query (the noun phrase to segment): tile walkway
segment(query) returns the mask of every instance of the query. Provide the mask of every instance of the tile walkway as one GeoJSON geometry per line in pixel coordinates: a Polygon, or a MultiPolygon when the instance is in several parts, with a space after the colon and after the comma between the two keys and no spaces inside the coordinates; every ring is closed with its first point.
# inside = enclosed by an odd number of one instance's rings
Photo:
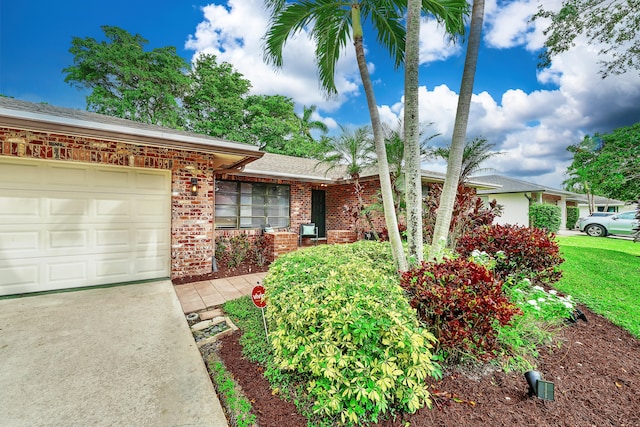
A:
{"type": "Polygon", "coordinates": [[[235,299],[244,295],[250,295],[252,290],[265,277],[266,272],[198,282],[173,286],[179,300],[184,314],[202,310],[220,305],[229,300],[235,299]]]}

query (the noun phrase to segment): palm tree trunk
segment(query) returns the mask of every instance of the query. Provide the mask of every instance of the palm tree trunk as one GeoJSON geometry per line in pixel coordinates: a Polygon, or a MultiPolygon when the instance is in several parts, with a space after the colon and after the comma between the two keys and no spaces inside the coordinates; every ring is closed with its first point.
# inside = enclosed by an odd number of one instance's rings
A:
{"type": "Polygon", "coordinates": [[[404,127],[405,149],[404,155],[405,165],[406,205],[408,244],[408,256],[411,262],[420,263],[423,259],[422,200],[422,192],[419,137],[419,43],[421,0],[408,0],[407,19],[407,27],[405,47],[405,84],[404,127]]]}
{"type": "Polygon", "coordinates": [[[460,173],[470,107],[480,42],[484,11],[484,0],[474,0],[473,4],[469,38],[454,127],[447,168],[447,172],[439,204],[430,255],[432,259],[438,256],[442,248],[446,245],[449,232],[460,173]]]}
{"type": "Polygon", "coordinates": [[[378,159],[379,177],[383,202],[384,214],[393,256],[396,268],[400,271],[407,271],[407,263],[398,228],[397,218],[395,213],[390,176],[383,133],[372,84],[366,62],[363,45],[363,33],[360,15],[359,5],[354,3],[351,10],[352,18],[353,38],[357,61],[368,105],[374,138],[374,143],[378,159]]]}

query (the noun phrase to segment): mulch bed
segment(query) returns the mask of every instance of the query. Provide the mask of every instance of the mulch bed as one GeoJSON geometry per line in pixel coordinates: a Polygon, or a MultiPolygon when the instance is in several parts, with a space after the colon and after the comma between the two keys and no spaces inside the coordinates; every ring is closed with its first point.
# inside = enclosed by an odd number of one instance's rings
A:
{"type": "Polygon", "coordinates": [[[247,261],[234,268],[229,268],[226,263],[222,262],[218,263],[218,271],[206,274],[189,276],[173,279],[172,282],[174,285],[178,285],[195,282],[231,277],[268,271],[269,267],[268,262],[261,266],[260,266],[250,261],[247,261]]]}
{"type": "MultiPolygon", "coordinates": [[[[587,323],[581,321],[563,329],[558,339],[563,345],[542,349],[537,367],[544,379],[555,383],[555,402],[527,396],[528,387],[523,375],[514,373],[491,372],[475,379],[476,372],[448,372],[443,380],[432,384],[433,390],[437,397],[433,410],[426,409],[375,424],[380,427],[405,426],[407,421],[412,426],[559,426],[640,426],[640,341],[607,320],[581,307],[588,319],[587,323]]],[[[217,353],[251,402],[260,427],[307,426],[307,420],[298,414],[293,404],[282,400],[272,393],[261,367],[244,359],[238,342],[239,332],[221,339],[217,353]]]]}

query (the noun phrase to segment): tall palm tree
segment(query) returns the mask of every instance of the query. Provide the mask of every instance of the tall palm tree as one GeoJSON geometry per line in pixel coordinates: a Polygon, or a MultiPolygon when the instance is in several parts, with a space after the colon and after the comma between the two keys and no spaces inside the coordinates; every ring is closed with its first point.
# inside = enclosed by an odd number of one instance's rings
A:
{"type": "MultiPolygon", "coordinates": [[[[502,154],[502,152],[493,151],[495,144],[487,142],[486,138],[476,137],[466,142],[463,150],[461,168],[459,179],[461,183],[467,182],[470,177],[474,174],[481,172],[492,170],[492,168],[484,168],[480,166],[491,157],[502,154]]],[[[434,150],[433,154],[446,160],[448,160],[450,152],[450,147],[441,147],[434,150]]]]}
{"type": "Polygon", "coordinates": [[[462,168],[462,159],[467,128],[472,95],[482,30],[484,13],[484,0],[473,0],[469,37],[462,79],[447,167],[447,171],[440,200],[430,253],[430,258],[435,258],[446,244],[452,216],[457,190],[462,168]]]}
{"type": "Polygon", "coordinates": [[[404,114],[404,151],[405,167],[406,217],[408,252],[409,260],[417,264],[423,260],[422,204],[421,163],[420,158],[419,127],[419,44],[421,0],[407,0],[407,30],[405,46],[405,78],[404,85],[405,91],[404,114]]]}
{"type": "Polygon", "coordinates": [[[359,180],[362,172],[366,167],[373,166],[376,160],[372,137],[371,127],[365,126],[355,129],[351,129],[341,126],[341,135],[331,139],[328,143],[329,153],[318,163],[328,165],[327,172],[338,167],[344,167],[347,174],[351,177],[354,187],[354,192],[358,200],[358,205],[356,209],[357,216],[361,215],[363,211],[376,240],[378,239],[372,220],[368,211],[364,210],[365,206],[362,194],[362,187],[359,180]]]}
{"type": "MultiPolygon", "coordinates": [[[[382,128],[364,50],[362,21],[370,18],[377,33],[377,39],[389,52],[396,67],[400,66],[404,58],[405,31],[401,23],[407,0],[352,0],[348,2],[339,2],[328,0],[307,0],[289,3],[285,0],[264,0],[271,13],[270,25],[265,37],[265,59],[276,66],[282,66],[284,46],[289,38],[306,29],[316,44],[315,52],[321,85],[329,96],[337,94],[334,77],[336,64],[349,39],[353,41],[357,62],[367,101],[378,159],[380,182],[386,221],[396,267],[402,271],[406,270],[407,265],[394,211],[391,185],[382,128]]],[[[444,23],[447,31],[451,33],[458,31],[466,8],[466,0],[423,0],[422,5],[423,11],[433,15],[444,23]]]]}

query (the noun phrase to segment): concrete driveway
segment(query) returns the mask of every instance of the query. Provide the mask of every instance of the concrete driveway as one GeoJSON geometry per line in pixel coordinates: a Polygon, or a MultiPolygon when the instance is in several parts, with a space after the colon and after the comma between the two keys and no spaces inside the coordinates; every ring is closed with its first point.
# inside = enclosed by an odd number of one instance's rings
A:
{"type": "Polygon", "coordinates": [[[172,285],[168,280],[148,283],[0,300],[0,425],[8,426],[227,426],[227,422],[197,348],[192,338],[172,285]]]}

